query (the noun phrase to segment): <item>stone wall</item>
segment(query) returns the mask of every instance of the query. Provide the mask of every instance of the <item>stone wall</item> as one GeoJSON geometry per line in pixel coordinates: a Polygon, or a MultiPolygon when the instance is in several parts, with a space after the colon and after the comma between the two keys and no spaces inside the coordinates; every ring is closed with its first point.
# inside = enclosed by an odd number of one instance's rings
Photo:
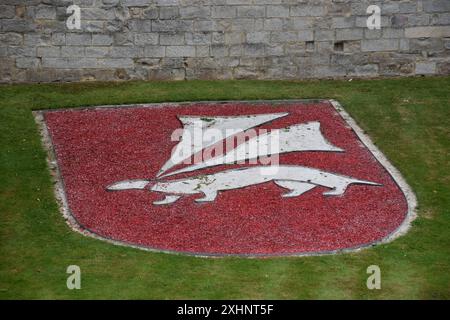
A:
{"type": "Polygon", "coordinates": [[[226,79],[234,78],[290,79],[349,77],[402,76],[422,74],[450,74],[450,0],[196,0],[0,0],[0,82],[32,82],[137,79],[226,79]],[[81,30],[70,30],[66,27],[67,9],[72,3],[81,6],[81,30]],[[368,30],[366,23],[368,6],[374,4],[381,7],[381,30],[368,30]]]}

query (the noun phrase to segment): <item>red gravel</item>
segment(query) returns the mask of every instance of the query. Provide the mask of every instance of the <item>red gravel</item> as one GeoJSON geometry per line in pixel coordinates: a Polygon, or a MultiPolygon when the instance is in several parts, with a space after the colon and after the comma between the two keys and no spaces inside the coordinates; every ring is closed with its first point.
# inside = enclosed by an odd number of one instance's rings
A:
{"type": "MultiPolygon", "coordinates": [[[[62,175],[70,210],[81,226],[103,237],[161,250],[211,254],[288,254],[326,251],[361,246],[384,238],[400,226],[407,213],[407,202],[399,187],[329,103],[276,105],[227,103],[223,104],[200,104],[173,106],[50,111],[44,115],[49,129],[62,175]],[[322,152],[297,152],[280,156],[280,163],[307,166],[380,183],[382,187],[351,184],[343,196],[327,197],[321,194],[327,189],[320,186],[296,198],[280,198],[285,191],[272,182],[265,184],[220,193],[215,202],[199,204],[193,201],[201,195],[186,196],[171,205],[153,206],[152,201],[162,199],[164,195],[144,190],[109,192],[104,188],[114,182],[130,179],[154,179],[159,169],[169,157],[176,142],[170,141],[171,133],[181,125],[176,115],[241,115],[289,111],[289,116],[277,120],[260,128],[278,128],[310,121],[320,121],[322,133],[333,144],[344,149],[346,153],[322,152]]],[[[216,167],[203,171],[210,173],[224,168],[216,167]]]]}

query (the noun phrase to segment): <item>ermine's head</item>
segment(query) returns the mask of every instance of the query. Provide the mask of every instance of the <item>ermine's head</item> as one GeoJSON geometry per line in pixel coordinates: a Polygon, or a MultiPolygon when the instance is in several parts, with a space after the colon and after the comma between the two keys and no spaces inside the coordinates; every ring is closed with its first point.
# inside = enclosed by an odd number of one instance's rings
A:
{"type": "Polygon", "coordinates": [[[123,181],[117,182],[110,185],[105,188],[109,191],[133,190],[134,189],[138,190],[147,189],[149,189],[154,183],[154,181],[150,180],[125,180],[123,181]]]}

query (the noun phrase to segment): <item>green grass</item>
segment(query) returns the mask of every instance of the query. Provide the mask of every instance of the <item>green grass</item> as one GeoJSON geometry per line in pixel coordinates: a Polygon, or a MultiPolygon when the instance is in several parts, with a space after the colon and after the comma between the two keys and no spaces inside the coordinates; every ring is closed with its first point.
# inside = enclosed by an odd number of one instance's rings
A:
{"type": "Polygon", "coordinates": [[[288,82],[270,81],[211,81],[165,82],[91,83],[0,86],[0,298],[71,298],[162,298],[273,298],[312,299],[321,298],[370,299],[405,298],[424,299],[450,298],[450,77],[376,80],[288,82]],[[287,99],[291,98],[333,98],[339,101],[402,173],[417,195],[419,204],[418,217],[409,233],[391,243],[356,253],[304,258],[242,259],[235,258],[208,259],[153,253],[117,246],[82,236],[70,230],[59,213],[38,132],[31,111],[40,109],[94,105],[197,100],[268,99],[287,99]],[[82,272],[82,290],[66,289],[66,267],[71,264],[80,265],[82,272]],[[382,273],[382,289],[370,291],[366,287],[366,268],[373,264],[380,265],[382,273]]]}

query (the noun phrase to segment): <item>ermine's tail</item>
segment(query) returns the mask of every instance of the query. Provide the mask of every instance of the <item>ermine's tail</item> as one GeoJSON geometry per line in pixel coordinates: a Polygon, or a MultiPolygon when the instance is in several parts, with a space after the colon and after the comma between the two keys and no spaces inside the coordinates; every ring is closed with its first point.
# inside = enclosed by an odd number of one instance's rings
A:
{"type": "Polygon", "coordinates": [[[139,190],[144,189],[150,184],[151,180],[126,180],[118,182],[117,182],[110,185],[105,188],[109,191],[132,190],[135,189],[139,190]]]}
{"type": "Polygon", "coordinates": [[[339,185],[333,188],[329,191],[324,192],[323,195],[330,196],[336,196],[343,195],[349,186],[353,184],[359,184],[377,186],[381,186],[381,184],[369,181],[352,179],[351,180],[344,184],[339,185]]]}
{"type": "Polygon", "coordinates": [[[377,186],[381,186],[383,185],[375,182],[374,182],[362,180],[354,180],[350,183],[353,184],[361,184],[377,186]]]}

